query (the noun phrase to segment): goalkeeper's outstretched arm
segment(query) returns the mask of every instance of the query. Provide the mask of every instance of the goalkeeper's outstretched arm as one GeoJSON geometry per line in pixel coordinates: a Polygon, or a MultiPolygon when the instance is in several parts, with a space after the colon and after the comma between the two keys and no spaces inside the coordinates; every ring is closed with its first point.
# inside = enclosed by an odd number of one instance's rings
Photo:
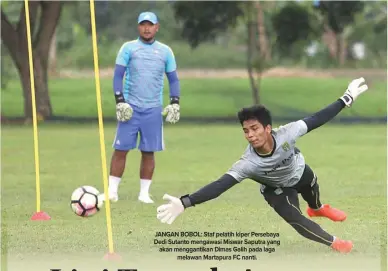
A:
{"type": "Polygon", "coordinates": [[[338,100],[321,110],[310,116],[303,119],[302,119],[306,124],[307,128],[307,132],[309,132],[319,127],[328,122],[341,112],[341,110],[345,107],[345,103],[340,99],[338,99],[338,100]]]}
{"type": "Polygon", "coordinates": [[[225,174],[217,180],[203,187],[196,192],[195,193],[186,195],[179,198],[171,196],[166,193],[162,198],[170,202],[162,205],[157,208],[157,217],[162,223],[166,223],[171,224],[185,209],[196,205],[216,198],[239,182],[232,176],[228,174],[225,174]]]}
{"type": "Polygon", "coordinates": [[[194,193],[183,196],[180,199],[185,209],[205,202],[214,199],[218,197],[229,189],[235,185],[239,183],[235,178],[228,174],[225,174],[217,180],[203,187],[194,193]]]}
{"type": "Polygon", "coordinates": [[[350,107],[360,94],[368,90],[368,86],[364,84],[365,79],[361,77],[352,81],[348,86],[348,87],[344,94],[337,100],[333,103],[316,113],[310,116],[303,119],[307,126],[307,133],[319,127],[328,122],[338,115],[342,110],[346,106],[350,107]]]}

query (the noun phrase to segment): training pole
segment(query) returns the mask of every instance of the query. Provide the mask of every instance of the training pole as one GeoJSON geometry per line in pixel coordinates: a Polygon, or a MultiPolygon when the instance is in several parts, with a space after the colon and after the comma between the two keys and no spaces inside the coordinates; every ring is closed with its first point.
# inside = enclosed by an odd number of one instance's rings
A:
{"type": "Polygon", "coordinates": [[[50,216],[45,212],[41,211],[41,205],[40,182],[40,171],[39,156],[38,133],[37,124],[36,103],[35,86],[34,77],[34,73],[32,51],[31,32],[29,10],[29,5],[28,0],[25,0],[25,16],[27,37],[28,49],[29,65],[30,77],[32,105],[33,127],[34,153],[35,159],[36,188],[36,211],[31,218],[31,220],[51,220],[50,216]]]}
{"type": "Polygon", "coordinates": [[[104,257],[105,259],[112,260],[118,259],[121,257],[114,252],[112,232],[110,205],[108,194],[108,185],[107,172],[106,159],[105,144],[103,122],[101,95],[100,85],[99,70],[98,54],[97,41],[96,29],[95,16],[95,11],[94,0],[90,0],[91,25],[92,31],[93,50],[95,78],[98,115],[99,131],[101,155],[102,169],[103,180],[105,196],[105,203],[106,217],[108,237],[108,243],[109,251],[104,257]]]}

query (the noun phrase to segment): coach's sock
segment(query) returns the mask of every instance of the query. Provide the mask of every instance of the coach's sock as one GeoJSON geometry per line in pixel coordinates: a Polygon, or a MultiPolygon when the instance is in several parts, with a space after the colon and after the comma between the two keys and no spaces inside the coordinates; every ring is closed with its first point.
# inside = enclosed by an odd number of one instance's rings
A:
{"type": "Polygon", "coordinates": [[[149,194],[149,190],[152,180],[146,179],[140,179],[140,195],[144,195],[148,196],[149,194]]]}
{"type": "Polygon", "coordinates": [[[120,183],[121,179],[120,177],[112,176],[110,174],[109,179],[109,191],[115,193],[119,192],[118,191],[118,187],[120,183]]]}

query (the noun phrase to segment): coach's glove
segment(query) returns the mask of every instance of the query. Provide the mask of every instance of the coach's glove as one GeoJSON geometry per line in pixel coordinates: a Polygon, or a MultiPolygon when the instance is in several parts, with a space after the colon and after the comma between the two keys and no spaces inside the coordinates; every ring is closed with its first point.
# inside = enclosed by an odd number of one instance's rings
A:
{"type": "Polygon", "coordinates": [[[123,122],[127,121],[132,118],[133,111],[132,107],[127,103],[126,103],[122,93],[117,93],[115,94],[116,106],[116,112],[117,120],[123,122]]]}
{"type": "Polygon", "coordinates": [[[340,99],[344,102],[347,107],[351,107],[352,103],[356,100],[358,96],[367,90],[368,90],[368,86],[366,84],[362,84],[365,82],[365,79],[362,77],[352,81],[348,86],[348,87],[344,94],[340,99]]]}
{"type": "Polygon", "coordinates": [[[162,205],[157,208],[157,219],[158,219],[163,223],[172,224],[175,219],[185,210],[184,201],[181,199],[165,194],[163,197],[164,200],[169,200],[169,203],[165,204],[162,205]]]}
{"type": "Polygon", "coordinates": [[[169,105],[165,107],[162,113],[163,116],[166,116],[166,121],[173,124],[179,121],[180,117],[180,111],[179,98],[177,97],[172,97],[170,101],[170,105],[169,105]]]}

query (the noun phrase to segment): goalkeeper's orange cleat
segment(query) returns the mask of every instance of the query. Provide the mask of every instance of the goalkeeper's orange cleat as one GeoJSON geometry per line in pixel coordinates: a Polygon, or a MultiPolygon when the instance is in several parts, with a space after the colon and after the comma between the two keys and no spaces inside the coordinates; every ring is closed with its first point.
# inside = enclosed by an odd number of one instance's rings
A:
{"type": "Polygon", "coordinates": [[[313,209],[309,207],[307,209],[307,214],[311,217],[326,217],[332,220],[333,221],[343,221],[347,218],[346,213],[340,210],[333,208],[329,205],[328,204],[324,204],[320,209],[316,210],[313,209]]]}
{"type": "Polygon", "coordinates": [[[352,242],[350,241],[342,240],[338,238],[336,238],[334,242],[333,242],[331,246],[332,248],[333,249],[341,253],[348,253],[352,250],[353,246],[352,242]]]}

